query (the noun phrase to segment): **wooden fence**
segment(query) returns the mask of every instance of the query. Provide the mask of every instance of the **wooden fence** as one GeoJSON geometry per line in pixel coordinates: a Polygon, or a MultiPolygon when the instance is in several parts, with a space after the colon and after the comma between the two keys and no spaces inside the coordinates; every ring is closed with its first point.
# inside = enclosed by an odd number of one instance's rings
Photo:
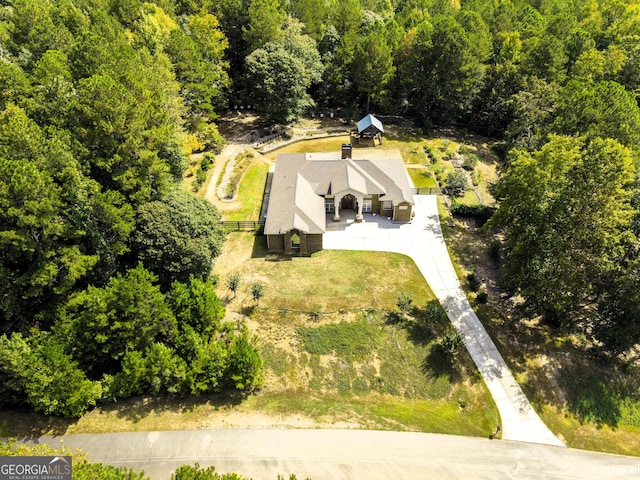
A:
{"type": "Polygon", "coordinates": [[[419,188],[413,188],[413,192],[414,194],[423,195],[442,195],[442,192],[443,193],[441,188],[433,187],[423,187],[419,188]]]}
{"type": "Polygon", "coordinates": [[[222,221],[223,227],[229,231],[259,231],[264,225],[264,221],[222,221]]]}

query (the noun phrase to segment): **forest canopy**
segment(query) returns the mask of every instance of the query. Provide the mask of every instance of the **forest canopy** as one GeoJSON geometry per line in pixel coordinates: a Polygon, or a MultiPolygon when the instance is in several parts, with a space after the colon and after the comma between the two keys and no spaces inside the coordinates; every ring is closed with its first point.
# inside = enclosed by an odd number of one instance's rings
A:
{"type": "Polygon", "coordinates": [[[523,295],[530,309],[561,325],[586,305],[594,307],[593,334],[617,353],[640,341],[639,257],[640,205],[637,170],[640,160],[640,3],[636,0],[173,0],[5,0],[0,3],[0,374],[4,404],[27,402],[38,411],[76,417],[100,401],[142,393],[198,394],[230,388],[247,389],[261,384],[261,362],[246,328],[225,326],[210,271],[224,239],[219,213],[209,203],[183,190],[180,184],[190,153],[205,150],[217,151],[225,144],[214,123],[219,114],[238,105],[251,105],[266,121],[286,123],[311,110],[340,111],[349,119],[371,111],[410,117],[425,130],[450,124],[497,138],[503,176],[496,190],[501,204],[490,224],[506,235],[505,290],[523,295]]]}
{"type": "Polygon", "coordinates": [[[217,109],[224,106],[229,85],[228,64],[224,57],[228,42],[214,15],[199,8],[188,11],[177,5],[119,1],[61,1],[21,0],[4,2],[0,8],[0,328],[1,405],[27,405],[43,413],[77,418],[99,402],[141,394],[198,394],[260,387],[263,366],[246,326],[223,323],[224,309],[215,292],[215,279],[209,276],[224,239],[218,211],[209,202],[186,191],[181,184],[188,156],[195,150],[220,149],[223,140],[213,122],[217,109]]]}

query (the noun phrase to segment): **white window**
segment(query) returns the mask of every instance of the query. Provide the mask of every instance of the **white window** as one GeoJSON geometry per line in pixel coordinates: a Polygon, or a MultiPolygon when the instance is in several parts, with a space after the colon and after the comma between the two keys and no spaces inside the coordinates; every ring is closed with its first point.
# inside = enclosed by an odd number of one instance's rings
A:
{"type": "Polygon", "coordinates": [[[384,201],[383,204],[383,210],[392,210],[392,202],[390,201],[384,201]]]}
{"type": "Polygon", "coordinates": [[[408,208],[408,206],[404,205],[406,206],[400,206],[398,207],[400,211],[401,210],[407,210],[408,208]]]}
{"type": "Polygon", "coordinates": [[[333,213],[334,211],[334,199],[325,199],[325,212],[328,213],[333,213]]]}
{"type": "Polygon", "coordinates": [[[362,209],[363,213],[371,212],[372,210],[372,201],[370,200],[365,200],[367,199],[363,200],[363,207],[362,209]]]}

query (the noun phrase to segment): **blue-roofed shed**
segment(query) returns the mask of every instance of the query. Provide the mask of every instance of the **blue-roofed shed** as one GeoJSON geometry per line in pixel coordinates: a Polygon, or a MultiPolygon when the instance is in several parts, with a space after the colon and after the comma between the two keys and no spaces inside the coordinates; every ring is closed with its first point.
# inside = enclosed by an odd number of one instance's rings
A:
{"type": "Polygon", "coordinates": [[[381,121],[371,114],[370,114],[360,120],[357,124],[358,132],[360,139],[365,138],[370,138],[374,140],[374,143],[376,138],[382,143],[382,138],[381,136],[384,131],[381,121]]]}

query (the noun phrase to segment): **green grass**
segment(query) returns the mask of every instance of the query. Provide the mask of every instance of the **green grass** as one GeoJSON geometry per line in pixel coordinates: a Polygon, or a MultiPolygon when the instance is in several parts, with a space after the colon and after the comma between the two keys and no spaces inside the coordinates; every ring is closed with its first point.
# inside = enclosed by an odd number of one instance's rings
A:
{"type": "MultiPolygon", "coordinates": [[[[479,395],[474,397],[475,406],[462,408],[455,399],[441,400],[432,400],[399,398],[387,395],[371,394],[345,399],[345,396],[337,394],[316,394],[293,390],[284,392],[259,394],[247,400],[246,405],[259,411],[265,411],[283,415],[302,415],[334,422],[356,423],[370,429],[400,431],[416,431],[457,435],[488,437],[499,421],[490,396],[479,395]]],[[[468,392],[463,385],[458,392],[468,392]]]]}
{"type": "Polygon", "coordinates": [[[549,406],[543,406],[541,413],[541,417],[548,426],[554,432],[570,446],[575,448],[634,456],[640,456],[640,427],[627,425],[612,426],[585,422],[568,412],[549,406]]]}
{"type": "Polygon", "coordinates": [[[241,205],[237,208],[223,211],[223,219],[232,221],[243,220],[258,220],[260,213],[267,174],[269,170],[269,166],[266,162],[255,159],[244,175],[239,186],[238,197],[241,201],[241,205]]]}
{"type": "Polygon", "coordinates": [[[438,185],[430,170],[421,168],[408,168],[407,170],[412,180],[414,187],[419,188],[437,188],[438,185]]]}
{"type": "Polygon", "coordinates": [[[339,357],[348,360],[363,360],[370,356],[380,334],[380,329],[363,318],[356,322],[343,322],[315,327],[301,326],[299,332],[304,350],[311,354],[334,354],[339,357]]]}
{"type": "MultiPolygon", "coordinates": [[[[301,342],[301,351],[293,352],[289,349],[279,348],[263,338],[261,349],[268,375],[277,375],[283,387],[281,391],[263,392],[251,400],[258,407],[276,414],[304,415],[319,419],[330,417],[334,421],[354,421],[376,429],[410,430],[467,435],[488,435],[499,422],[499,416],[488,391],[479,376],[468,353],[462,349],[454,359],[447,356],[437,346],[437,335],[434,331],[429,335],[417,334],[415,321],[409,320],[398,323],[389,322],[383,312],[370,312],[351,322],[332,323],[314,326],[304,325],[295,329],[301,342]]],[[[288,324],[297,322],[294,316],[278,319],[288,324]]]]}
{"type": "Polygon", "coordinates": [[[265,283],[265,297],[262,303],[273,308],[309,311],[316,306],[322,312],[327,312],[360,308],[387,309],[395,308],[398,292],[403,292],[413,298],[416,303],[423,304],[435,297],[412,260],[404,255],[378,252],[325,250],[308,257],[276,257],[287,261],[267,262],[258,258],[250,265],[245,265],[245,274],[251,272],[250,276],[258,278],[265,283]]]}
{"type": "MultiPolygon", "coordinates": [[[[342,144],[351,142],[348,134],[343,136],[329,137],[325,138],[305,140],[287,145],[265,154],[266,157],[274,161],[277,155],[281,153],[323,152],[340,151],[342,144]]],[[[357,144],[354,144],[354,148],[358,148],[357,144]]]]}
{"type": "Polygon", "coordinates": [[[456,198],[456,202],[464,205],[473,206],[480,205],[480,203],[478,197],[473,190],[466,190],[464,196],[459,198],[456,198]]]}

